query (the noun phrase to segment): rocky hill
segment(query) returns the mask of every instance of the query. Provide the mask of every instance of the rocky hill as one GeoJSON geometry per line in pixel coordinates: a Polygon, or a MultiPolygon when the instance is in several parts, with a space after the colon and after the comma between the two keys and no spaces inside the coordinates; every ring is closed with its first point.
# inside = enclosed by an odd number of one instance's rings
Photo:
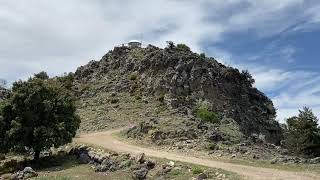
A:
{"type": "MultiPolygon", "coordinates": [[[[241,72],[237,69],[223,65],[213,58],[209,58],[192,52],[187,46],[183,45],[168,47],[163,49],[150,45],[145,48],[116,47],[103,56],[100,61],[91,61],[87,65],[79,67],[75,73],[76,87],[80,97],[79,112],[83,119],[89,119],[88,114],[94,114],[95,121],[91,121],[81,127],[85,129],[92,124],[102,123],[102,127],[96,129],[102,129],[115,122],[130,119],[132,123],[141,122],[159,117],[159,108],[169,112],[161,118],[178,115],[168,122],[173,123],[174,119],[182,119],[180,126],[187,126],[198,121],[194,114],[200,102],[205,102],[211,112],[215,112],[224,123],[228,119],[236,123],[240,131],[245,137],[256,136],[264,137],[267,142],[279,143],[281,136],[281,129],[275,118],[276,112],[271,100],[252,85],[254,81],[247,71],[241,72]]],[[[158,129],[163,126],[156,125],[158,129]]]]}

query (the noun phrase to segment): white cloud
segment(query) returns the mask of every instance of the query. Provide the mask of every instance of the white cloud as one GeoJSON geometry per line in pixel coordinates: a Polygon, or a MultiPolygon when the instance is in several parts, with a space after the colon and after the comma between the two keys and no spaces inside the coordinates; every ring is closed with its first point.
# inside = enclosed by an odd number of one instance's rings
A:
{"type": "MultiPolygon", "coordinates": [[[[234,32],[249,32],[252,37],[262,37],[271,36],[281,32],[289,32],[291,27],[295,31],[317,28],[320,22],[320,3],[316,1],[290,0],[268,0],[264,1],[248,0],[232,0],[218,1],[204,0],[196,1],[162,0],[153,1],[143,0],[135,1],[125,0],[121,1],[115,0],[106,1],[98,0],[71,0],[67,1],[59,0],[52,1],[46,0],[32,0],[24,1],[12,0],[8,1],[0,0],[0,59],[0,77],[13,81],[20,78],[24,79],[36,72],[44,70],[53,75],[58,75],[64,72],[73,71],[80,65],[84,64],[92,59],[98,59],[115,45],[125,42],[132,38],[138,38],[141,32],[144,37],[144,42],[164,46],[166,40],[171,40],[188,44],[194,51],[204,51],[204,43],[211,47],[205,51],[208,55],[213,55],[230,65],[236,65],[252,71],[257,80],[256,84],[259,88],[268,91],[274,88],[280,88],[287,83],[291,83],[295,73],[280,69],[268,68],[258,68],[259,64],[245,66],[239,62],[234,62],[234,55],[224,50],[212,46],[234,32]]],[[[293,46],[287,45],[274,52],[288,62],[293,62],[296,51],[293,46]]],[[[266,50],[265,54],[256,54],[250,58],[260,59],[271,52],[266,50]]],[[[285,100],[285,95],[279,95],[275,102],[285,100]]],[[[300,98],[296,103],[301,100],[304,95],[300,94],[300,98]]],[[[294,94],[288,94],[290,98],[294,94]]]]}

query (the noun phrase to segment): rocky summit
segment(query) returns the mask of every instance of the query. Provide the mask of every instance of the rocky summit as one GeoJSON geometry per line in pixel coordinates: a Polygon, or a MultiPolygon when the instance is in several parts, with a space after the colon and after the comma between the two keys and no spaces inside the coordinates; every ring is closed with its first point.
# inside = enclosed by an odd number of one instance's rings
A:
{"type": "MultiPolygon", "coordinates": [[[[186,117],[194,117],[197,108],[200,102],[206,102],[209,111],[216,113],[219,119],[233,119],[239,127],[241,133],[248,137],[253,135],[258,136],[262,136],[266,141],[278,144],[281,138],[281,129],[278,122],[275,119],[276,111],[271,100],[259,90],[253,86],[254,81],[251,76],[247,71],[240,72],[238,69],[226,66],[218,62],[216,59],[207,57],[203,54],[198,54],[193,52],[185,45],[169,46],[163,49],[150,45],[144,48],[123,46],[116,47],[103,56],[100,61],[92,61],[85,65],[78,68],[75,73],[76,85],[79,95],[82,99],[94,96],[103,93],[109,93],[111,98],[116,93],[127,93],[134,94],[139,100],[140,96],[145,105],[149,103],[147,99],[154,98],[164,103],[166,109],[170,109],[175,110],[186,117]]],[[[117,99],[113,98],[110,103],[116,103],[117,99]]]]}

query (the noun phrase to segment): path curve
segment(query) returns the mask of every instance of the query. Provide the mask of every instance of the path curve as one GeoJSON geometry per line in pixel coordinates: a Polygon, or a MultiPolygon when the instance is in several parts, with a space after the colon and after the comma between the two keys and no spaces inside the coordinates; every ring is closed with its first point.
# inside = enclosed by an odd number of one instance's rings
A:
{"type": "Polygon", "coordinates": [[[267,180],[274,179],[303,180],[316,179],[320,179],[320,176],[309,172],[294,172],[275,169],[265,168],[256,167],[236,164],[223,162],[212,160],[199,158],[176,153],[157,150],[141,147],[123,142],[114,137],[112,134],[119,132],[124,129],[120,129],[112,130],[107,131],[88,134],[83,134],[76,138],[74,142],[88,144],[97,145],[110,150],[118,152],[123,152],[136,154],[140,153],[144,153],[148,156],[159,158],[164,158],[172,160],[201,165],[209,167],[218,168],[233,172],[245,177],[247,179],[257,179],[261,180],[265,179],[267,180]]]}

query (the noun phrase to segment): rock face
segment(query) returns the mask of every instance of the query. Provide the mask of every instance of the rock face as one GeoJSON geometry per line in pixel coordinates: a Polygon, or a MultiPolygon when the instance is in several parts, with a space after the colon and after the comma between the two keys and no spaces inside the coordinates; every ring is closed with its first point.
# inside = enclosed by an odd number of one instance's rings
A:
{"type": "Polygon", "coordinates": [[[0,101],[4,100],[9,94],[9,91],[7,89],[0,87],[0,101]]]}
{"type": "Polygon", "coordinates": [[[238,123],[243,133],[248,136],[255,134],[263,134],[268,142],[279,143],[281,135],[281,129],[279,125],[275,120],[276,111],[271,100],[258,90],[252,86],[253,80],[248,72],[241,72],[237,69],[226,66],[218,62],[213,58],[206,58],[190,51],[190,50],[177,47],[161,49],[150,45],[145,48],[116,47],[111,51],[104,55],[100,61],[91,61],[87,65],[79,67],[75,73],[75,77],[79,83],[94,83],[106,79],[112,78],[117,79],[117,83],[113,88],[114,92],[133,91],[139,91],[145,96],[158,96],[166,103],[168,107],[185,112],[189,110],[194,110],[199,100],[208,102],[210,110],[216,112],[220,118],[232,118],[238,123]],[[133,80],[137,83],[129,84],[133,80]]]}

